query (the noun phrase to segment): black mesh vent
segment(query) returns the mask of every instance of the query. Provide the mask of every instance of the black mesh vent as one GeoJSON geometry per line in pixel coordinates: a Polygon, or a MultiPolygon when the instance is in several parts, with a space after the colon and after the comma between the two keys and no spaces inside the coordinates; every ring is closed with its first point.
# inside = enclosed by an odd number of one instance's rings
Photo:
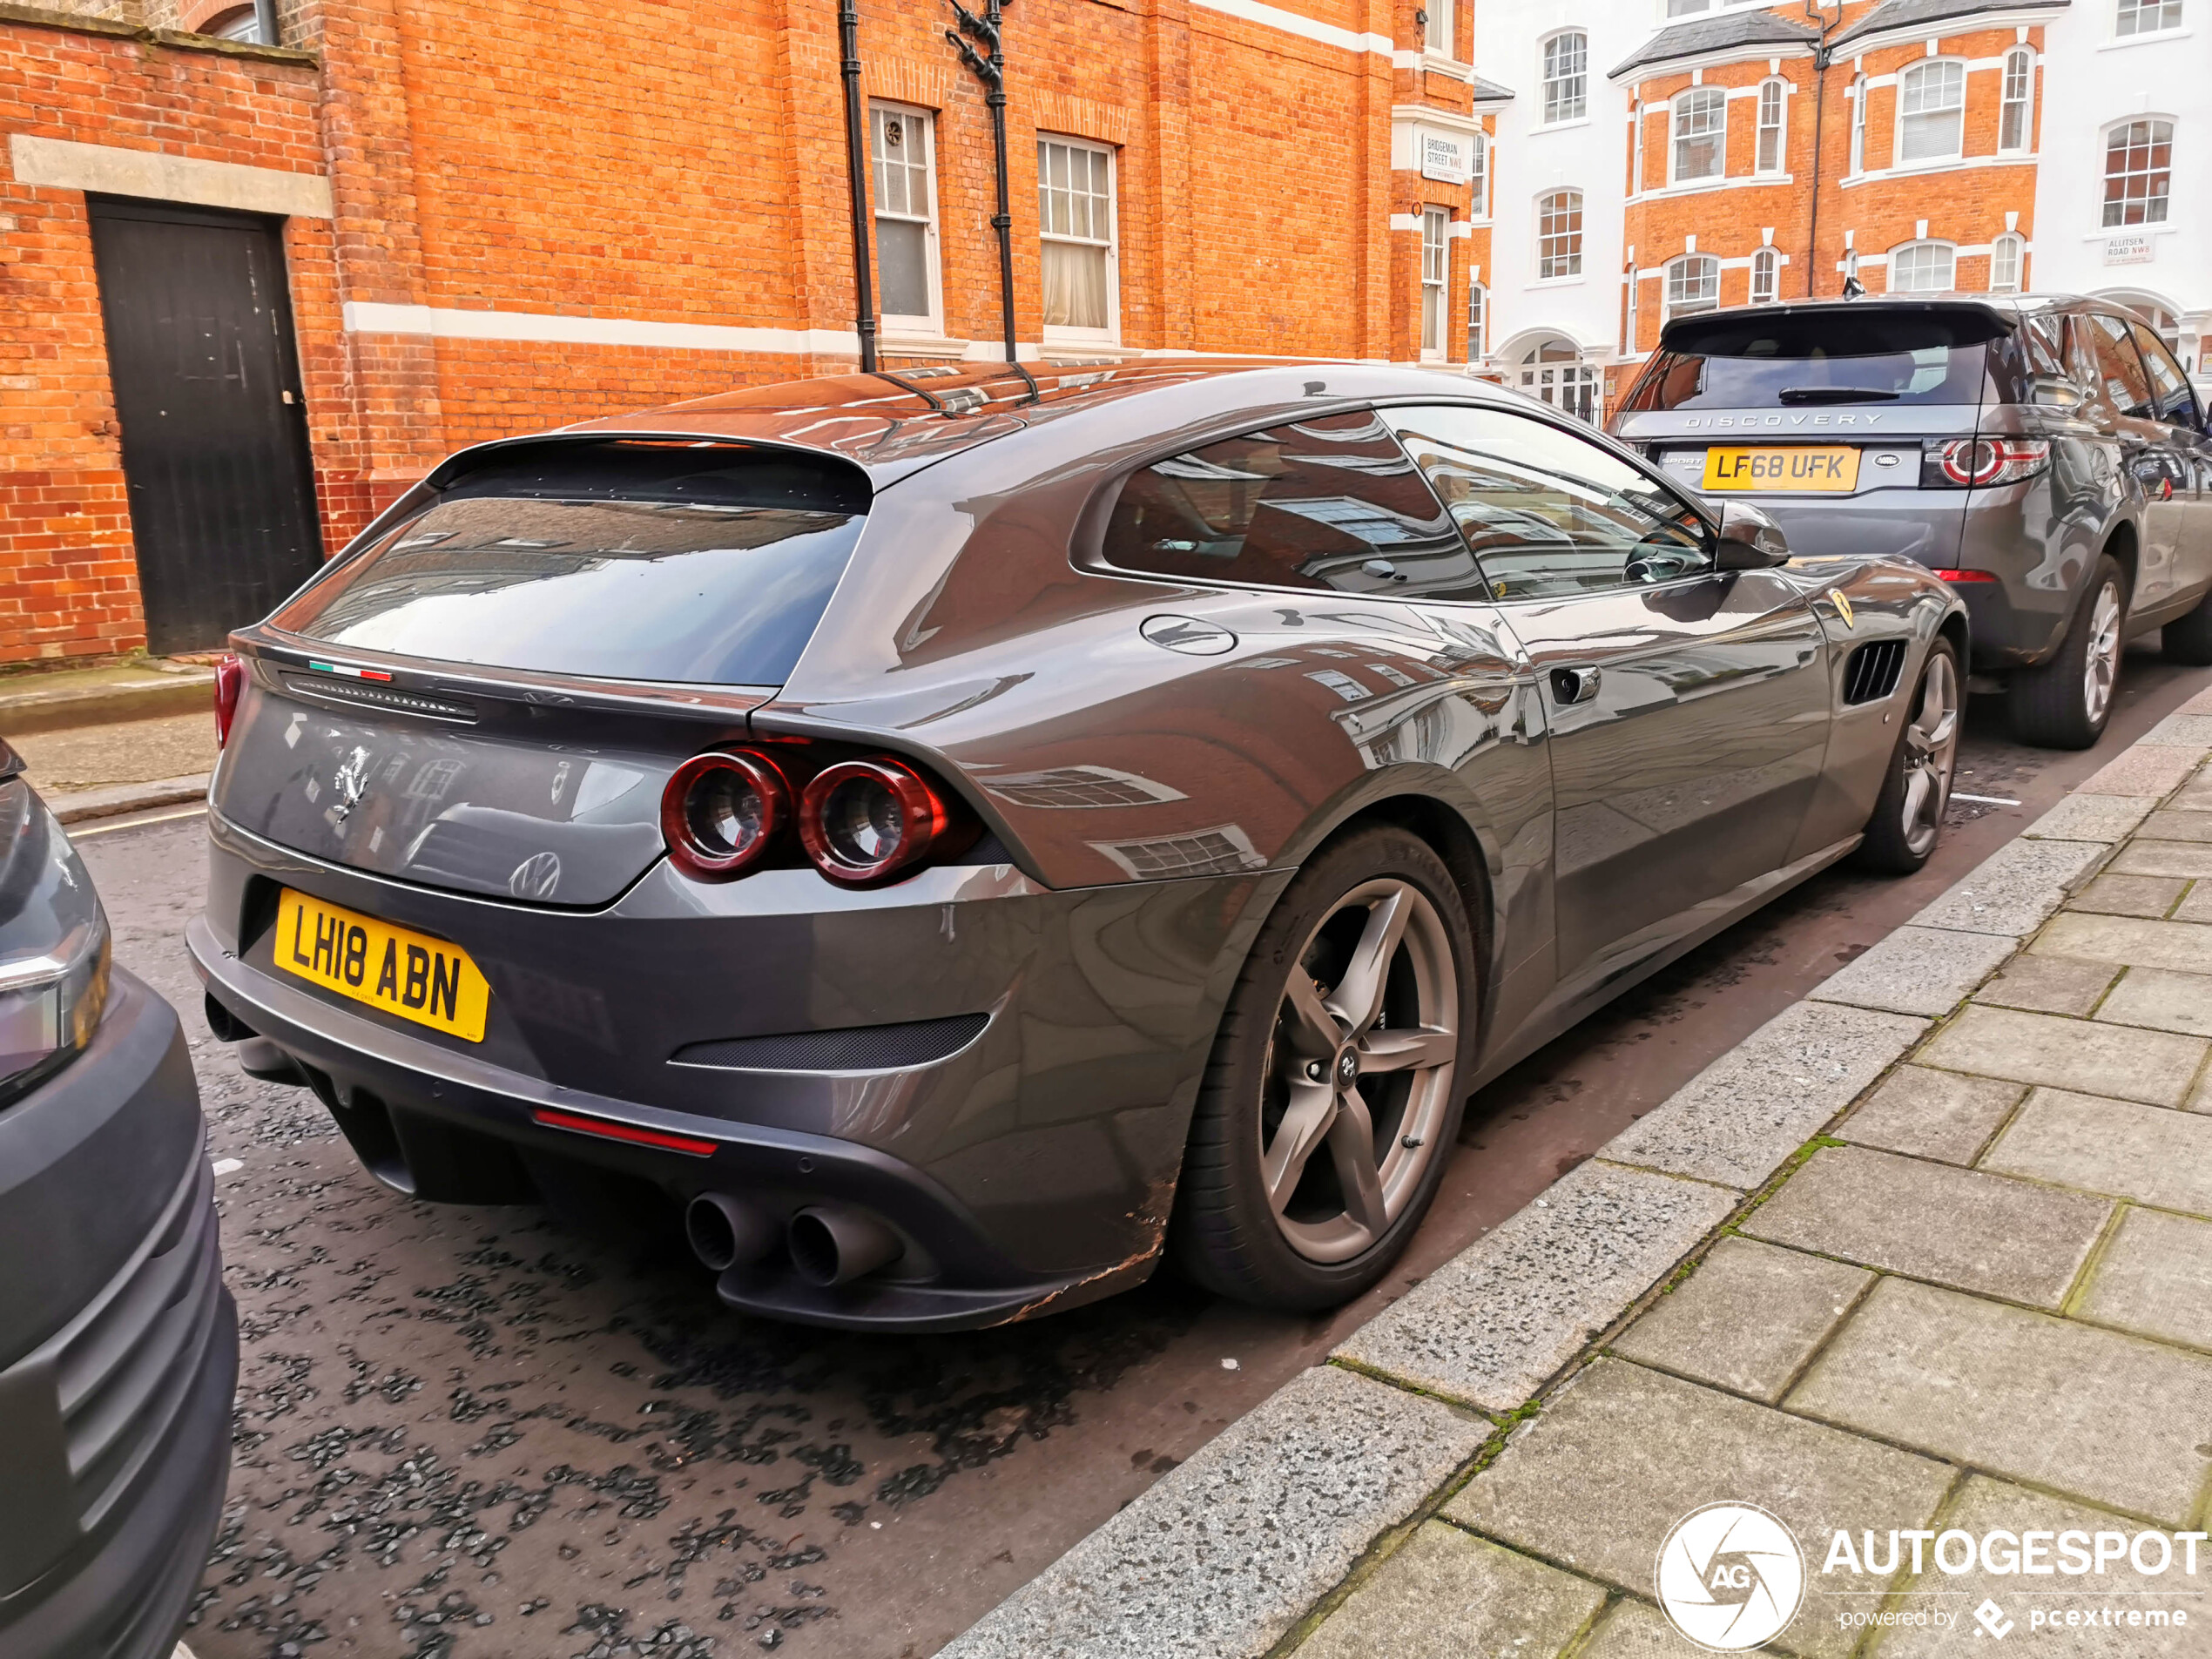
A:
{"type": "Polygon", "coordinates": [[[930,1063],[954,1055],[974,1039],[988,1022],[988,1015],[974,1014],[920,1022],[713,1041],[689,1045],[671,1056],[672,1063],[732,1069],[839,1072],[899,1069],[930,1063]]]}
{"type": "Polygon", "coordinates": [[[1906,645],[1901,639],[1871,642],[1857,648],[1846,663],[1843,701],[1847,705],[1857,705],[1884,698],[1896,689],[1905,658],[1906,645]]]}
{"type": "Polygon", "coordinates": [[[399,711],[454,723],[475,724],[478,716],[473,705],[455,700],[341,681],[285,673],[280,677],[286,688],[295,694],[323,701],[399,711]]]}

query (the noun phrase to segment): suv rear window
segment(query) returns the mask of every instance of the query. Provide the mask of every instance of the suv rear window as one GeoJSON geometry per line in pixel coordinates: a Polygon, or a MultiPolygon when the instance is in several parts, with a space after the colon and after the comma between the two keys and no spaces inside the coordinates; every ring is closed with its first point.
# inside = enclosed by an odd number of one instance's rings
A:
{"type": "Polygon", "coordinates": [[[1835,311],[1723,314],[1669,329],[1658,351],[1623,405],[1628,412],[1979,404],[1995,355],[1992,343],[2009,338],[2000,324],[1981,311],[1894,312],[1868,308],[1835,311]]]}
{"type": "Polygon", "coordinates": [[[449,482],[428,508],[305,587],[270,619],[277,626],[313,640],[435,660],[603,678],[711,685],[781,685],[818,624],[865,522],[869,490],[858,472],[789,454],[721,447],[613,443],[548,447],[500,457],[449,482]]]}

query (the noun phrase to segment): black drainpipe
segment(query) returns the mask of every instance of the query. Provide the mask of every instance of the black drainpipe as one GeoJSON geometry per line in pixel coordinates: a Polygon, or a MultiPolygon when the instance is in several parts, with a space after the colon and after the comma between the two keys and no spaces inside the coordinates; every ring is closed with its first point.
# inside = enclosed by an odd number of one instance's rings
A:
{"type": "Polygon", "coordinates": [[[1816,79],[1816,128],[1811,185],[1811,203],[1809,224],[1806,298],[1817,296],[1817,224],[1823,152],[1825,75],[1831,59],[1826,35],[1836,24],[1822,21],[1816,16],[1817,0],[1806,0],[1809,20],[1820,23],[1821,37],[1816,44],[1812,58],[1816,79]]]}
{"type": "Polygon", "coordinates": [[[866,145],[860,84],[861,64],[858,55],[858,14],[854,0],[840,0],[839,17],[840,36],[852,235],[854,261],[856,321],[860,371],[873,374],[878,367],[877,327],[873,293],[865,169],[866,145]]]}
{"type": "Polygon", "coordinates": [[[1006,111],[1008,101],[1004,88],[1001,0],[988,0],[981,17],[969,11],[957,0],[950,0],[959,30],[947,29],[945,37],[954,45],[966,66],[984,86],[993,122],[996,172],[996,212],[992,219],[998,240],[1005,361],[1017,363],[1015,317],[1006,111]],[[983,42],[988,54],[979,54],[961,36],[962,31],[983,42]]]}

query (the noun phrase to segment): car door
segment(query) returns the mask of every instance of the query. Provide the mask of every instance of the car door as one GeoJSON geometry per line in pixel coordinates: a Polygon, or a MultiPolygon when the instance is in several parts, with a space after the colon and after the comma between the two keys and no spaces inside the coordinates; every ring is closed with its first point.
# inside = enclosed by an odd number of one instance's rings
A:
{"type": "Polygon", "coordinates": [[[2170,505],[2180,516],[2175,538],[2175,583],[2187,594],[2198,594],[2212,584],[2212,436],[2207,436],[2205,416],[2187,379],[2162,341],[2141,322],[2130,324],[2130,334],[2142,357],[2152,386],[2148,421],[2162,431],[2165,448],[2172,465],[2161,482],[2161,496],[2171,491],[2170,505]]]}
{"type": "Polygon", "coordinates": [[[2158,419],[2150,379],[2132,339],[2128,320],[2110,313],[2087,313],[2081,332],[2094,354],[2100,394],[2096,417],[2120,445],[2122,463],[2141,493],[2144,503],[2142,543],[2140,549],[2130,610],[2155,609],[2176,595],[2182,585],[2182,543],[2192,475],[2186,455],[2179,452],[2166,425],[2158,419]]]}
{"type": "Polygon", "coordinates": [[[1710,531],[1695,509],[1649,472],[1565,424],[1496,408],[1440,406],[1391,408],[1385,414],[1470,542],[1501,615],[1530,657],[1546,707],[1554,802],[1554,873],[1560,979],[1570,993],[1608,980],[1716,916],[1724,898],[1785,864],[1822,767],[1829,717],[1823,632],[1799,584],[1777,570],[1716,571],[1710,531]]]}

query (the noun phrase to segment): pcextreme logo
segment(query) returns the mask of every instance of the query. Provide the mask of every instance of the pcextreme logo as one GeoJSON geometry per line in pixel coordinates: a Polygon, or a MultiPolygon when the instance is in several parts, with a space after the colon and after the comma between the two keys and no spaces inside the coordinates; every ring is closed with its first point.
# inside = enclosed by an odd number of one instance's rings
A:
{"type": "Polygon", "coordinates": [[[1681,1635],[1701,1648],[1716,1652],[1742,1651],[1760,1646],[1786,1629],[1800,1608],[1805,1588],[1805,1560],[1792,1533],[1776,1515],[1755,1505],[1718,1501],[1692,1511],[1676,1523],[1661,1546],[1656,1567],[1656,1595],[1667,1617],[1681,1635]]]}

